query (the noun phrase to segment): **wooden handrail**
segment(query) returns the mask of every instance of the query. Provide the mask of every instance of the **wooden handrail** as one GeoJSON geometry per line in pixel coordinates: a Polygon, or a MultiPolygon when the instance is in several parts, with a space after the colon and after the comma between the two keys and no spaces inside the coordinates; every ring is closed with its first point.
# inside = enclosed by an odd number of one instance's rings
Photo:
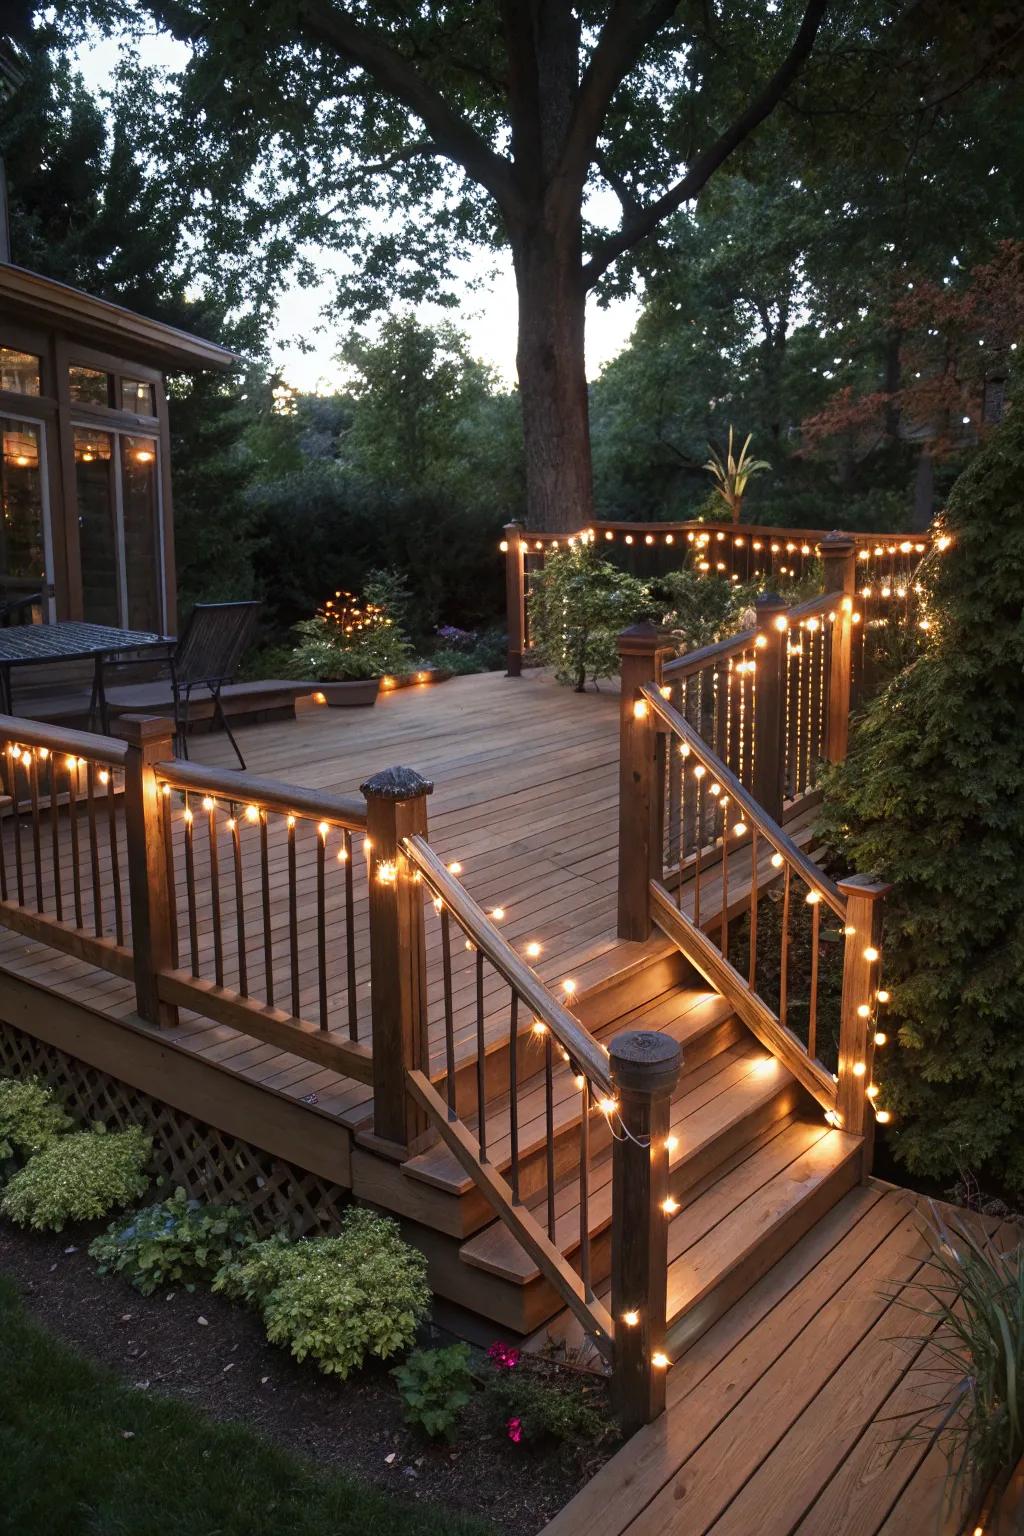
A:
{"type": "Polygon", "coordinates": [[[360,795],[342,795],[293,786],[283,781],[260,777],[232,769],[215,768],[179,759],[173,759],[155,764],[155,770],[160,781],[178,790],[187,790],[228,800],[240,805],[249,804],[285,815],[291,814],[324,821],[327,825],[360,831],[366,827],[367,817],[365,799],[360,795]]]}
{"type": "Polygon", "coordinates": [[[549,992],[534,970],[524,962],[423,837],[413,836],[403,839],[403,850],[434,892],[446,905],[467,936],[565,1049],[576,1066],[593,1084],[606,1093],[611,1091],[610,1071],[606,1054],[581,1023],[549,992]]]}
{"type": "Polygon", "coordinates": [[[734,805],[741,808],[743,816],[798,873],[805,883],[821,897],[842,920],[846,918],[846,903],[838,888],[763,809],[693,728],[661,694],[656,686],[646,683],[640,691],[648,706],[671,732],[688,745],[693,756],[728,793],[734,805]]]}
{"type": "Polygon", "coordinates": [[[684,653],[663,665],[661,674],[666,678],[681,678],[701,670],[718,661],[725,660],[751,647],[754,643],[757,632],[756,628],[750,628],[733,634],[696,650],[684,653]]]}
{"type": "Polygon", "coordinates": [[[0,740],[11,741],[58,754],[62,753],[114,766],[123,766],[126,760],[127,744],[122,740],[93,733],[70,729],[13,716],[0,715],[0,740]]]}
{"type": "Polygon", "coordinates": [[[790,624],[834,610],[838,611],[845,595],[838,591],[814,595],[789,609],[787,615],[790,624]]]}

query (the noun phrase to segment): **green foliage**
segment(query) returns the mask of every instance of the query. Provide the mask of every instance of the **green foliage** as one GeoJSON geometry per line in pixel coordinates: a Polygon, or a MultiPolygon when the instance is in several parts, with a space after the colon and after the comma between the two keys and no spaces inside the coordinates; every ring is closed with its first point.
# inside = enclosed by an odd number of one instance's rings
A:
{"type": "Polygon", "coordinates": [[[600,556],[594,543],[579,542],[548,554],[543,569],[533,578],[529,603],[529,617],[532,639],[544,664],[553,668],[558,681],[583,692],[588,675],[593,681],[618,674],[617,636],[622,629],[653,611],[649,584],[629,575],[600,556]]]}
{"type": "Polygon", "coordinates": [[[396,611],[408,602],[405,586],[400,576],[391,572],[377,572],[368,584],[362,604],[350,593],[338,590],[311,619],[302,621],[294,627],[301,643],[291,653],[291,675],[324,682],[374,678],[407,671],[411,662],[411,648],[396,611]]]}
{"type": "Polygon", "coordinates": [[[60,1137],[34,1156],[11,1178],[0,1201],[0,1211],[17,1224],[39,1230],[62,1230],[68,1221],[90,1221],[131,1203],[145,1193],[150,1181],[144,1170],[152,1152],[152,1140],[136,1126],[122,1132],[108,1133],[101,1128],[60,1137]]]}
{"type": "Polygon", "coordinates": [[[730,423],[728,435],[728,443],[725,453],[721,455],[709,444],[710,456],[704,467],[712,477],[715,495],[723,505],[730,518],[735,522],[741,521],[743,501],[750,478],[771,469],[771,465],[766,461],[754,458],[748,453],[753,433],[748,433],[738,454],[734,454],[734,429],[730,423]]]}
{"type": "Polygon", "coordinates": [[[406,1421],[431,1437],[441,1436],[453,1441],[463,1410],[474,1396],[475,1384],[470,1365],[470,1350],[467,1344],[459,1343],[446,1348],[413,1350],[405,1362],[392,1371],[404,1404],[406,1421]]]}
{"type": "Polygon", "coordinates": [[[847,762],[827,780],[825,834],[860,871],[880,874],[896,886],[886,904],[884,967],[899,1044],[876,1061],[882,1104],[894,1114],[895,1152],[913,1172],[942,1178],[967,1165],[1005,1189],[1024,1189],[1024,832],[1024,732],[1019,701],[1024,655],[1024,510],[1019,492],[1024,472],[1024,411],[1018,405],[954,488],[943,522],[952,546],[921,568],[922,599],[932,625],[923,654],[868,707],[853,733],[847,762]]]}
{"type": "Polygon", "coordinates": [[[54,1097],[53,1090],[40,1079],[34,1077],[25,1079],[0,1079],[0,1164],[16,1158],[24,1159],[41,1152],[71,1127],[72,1122],[54,1097]]]}
{"type": "Polygon", "coordinates": [[[218,1271],[213,1288],[234,1299],[242,1299],[260,1310],[270,1342],[288,1345],[296,1359],[312,1358],[322,1371],[345,1377],[369,1357],[388,1358],[412,1343],[430,1305],[425,1256],[402,1241],[397,1224],[389,1218],[361,1208],[352,1208],[344,1216],[340,1235],[292,1242],[280,1235],[259,1243],[218,1271]]]}
{"type": "Polygon", "coordinates": [[[928,1345],[930,1378],[945,1378],[949,1386],[937,1404],[917,1414],[900,1439],[940,1444],[947,1456],[946,1505],[954,1518],[973,1512],[990,1488],[1002,1489],[1024,1452],[1024,1242],[1006,1251],[966,1221],[946,1225],[936,1211],[929,1229],[932,1253],[908,1294],[898,1298],[901,1305],[928,1318],[933,1326],[928,1345]],[[928,1300],[924,1305],[916,1299],[923,1291],[928,1300]]]}
{"type": "Polygon", "coordinates": [[[550,1439],[576,1452],[598,1446],[615,1437],[616,1429],[609,1409],[606,1381],[586,1371],[574,1372],[571,1378],[543,1357],[522,1354],[510,1369],[497,1364],[484,1383],[483,1409],[494,1430],[516,1443],[538,1444],[550,1439]]]}
{"type": "Polygon", "coordinates": [[[673,633],[683,651],[699,649],[753,624],[755,620],[754,607],[759,589],[753,584],[732,583],[716,575],[700,574],[687,566],[656,579],[652,585],[654,591],[669,607],[661,618],[662,625],[673,633]]]}
{"type": "Polygon", "coordinates": [[[184,1285],[187,1291],[231,1261],[233,1256],[256,1240],[249,1213],[240,1205],[213,1206],[188,1198],[184,1189],[178,1188],[169,1199],[144,1209],[111,1226],[91,1243],[89,1253],[97,1261],[101,1273],[118,1273],[146,1296],[163,1287],[184,1285]]]}
{"type": "Polygon", "coordinates": [[[0,1458],[0,1524],[19,1536],[180,1536],[404,1536],[495,1536],[492,1524],[374,1488],[347,1474],[334,1472],[309,1457],[293,1457],[267,1435],[201,1414],[193,1405],[158,1392],[132,1390],[118,1375],[95,1365],[28,1318],[12,1281],[0,1276],[0,1400],[3,1404],[3,1454],[0,1458]]]}

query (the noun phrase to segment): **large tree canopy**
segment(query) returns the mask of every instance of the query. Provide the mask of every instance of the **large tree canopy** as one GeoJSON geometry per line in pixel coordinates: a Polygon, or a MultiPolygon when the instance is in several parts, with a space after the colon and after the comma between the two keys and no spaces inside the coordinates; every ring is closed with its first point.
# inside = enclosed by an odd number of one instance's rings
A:
{"type": "Polygon", "coordinates": [[[454,290],[459,258],[481,244],[511,247],[519,291],[519,367],[530,516],[552,527],[578,525],[591,513],[591,481],[583,343],[585,295],[627,285],[651,259],[666,220],[697,197],[719,167],[756,149],[758,127],[784,102],[797,140],[811,153],[834,154],[853,116],[869,110],[880,154],[892,112],[917,112],[980,74],[1013,67],[1015,20],[994,0],[965,10],[929,0],[901,5],[879,0],[782,0],[766,5],[730,0],[716,7],[670,0],[615,0],[573,6],[566,0],[478,0],[461,4],[316,0],[59,0],[55,14],[70,29],[90,23],[130,29],[144,12],[188,46],[185,66],[171,78],[125,73],[135,149],[155,161],[173,159],[185,241],[217,252],[232,267],[239,301],[252,298],[257,270],[266,294],[295,261],[308,275],[316,248],[331,247],[345,257],[338,299],[355,315],[393,299],[454,290]]]}

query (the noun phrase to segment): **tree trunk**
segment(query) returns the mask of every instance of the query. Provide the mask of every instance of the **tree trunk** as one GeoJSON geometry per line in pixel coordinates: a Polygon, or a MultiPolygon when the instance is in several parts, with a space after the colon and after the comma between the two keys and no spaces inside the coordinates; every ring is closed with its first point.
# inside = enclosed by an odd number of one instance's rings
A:
{"type": "Polygon", "coordinates": [[[518,290],[518,338],[517,363],[523,418],[528,526],[537,530],[573,532],[587,526],[593,518],[593,495],[584,340],[586,294],[581,271],[579,230],[556,237],[539,222],[512,242],[518,290]]]}

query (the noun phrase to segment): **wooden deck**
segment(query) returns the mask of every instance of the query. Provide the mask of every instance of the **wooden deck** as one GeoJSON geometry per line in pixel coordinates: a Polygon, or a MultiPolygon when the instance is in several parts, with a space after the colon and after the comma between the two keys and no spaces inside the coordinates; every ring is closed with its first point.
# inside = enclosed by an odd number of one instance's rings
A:
{"type": "Polygon", "coordinates": [[[928,1245],[922,1231],[924,1204],[906,1192],[872,1181],[849,1194],[677,1362],[669,1377],[667,1413],[637,1434],[545,1529],[544,1536],[816,1536],[960,1536],[963,1524],[942,1508],[945,1454],[922,1438],[899,1443],[914,1414],[941,1400],[935,1353],[929,1347],[930,1321],[897,1301],[928,1305],[919,1287],[928,1245]]]}

